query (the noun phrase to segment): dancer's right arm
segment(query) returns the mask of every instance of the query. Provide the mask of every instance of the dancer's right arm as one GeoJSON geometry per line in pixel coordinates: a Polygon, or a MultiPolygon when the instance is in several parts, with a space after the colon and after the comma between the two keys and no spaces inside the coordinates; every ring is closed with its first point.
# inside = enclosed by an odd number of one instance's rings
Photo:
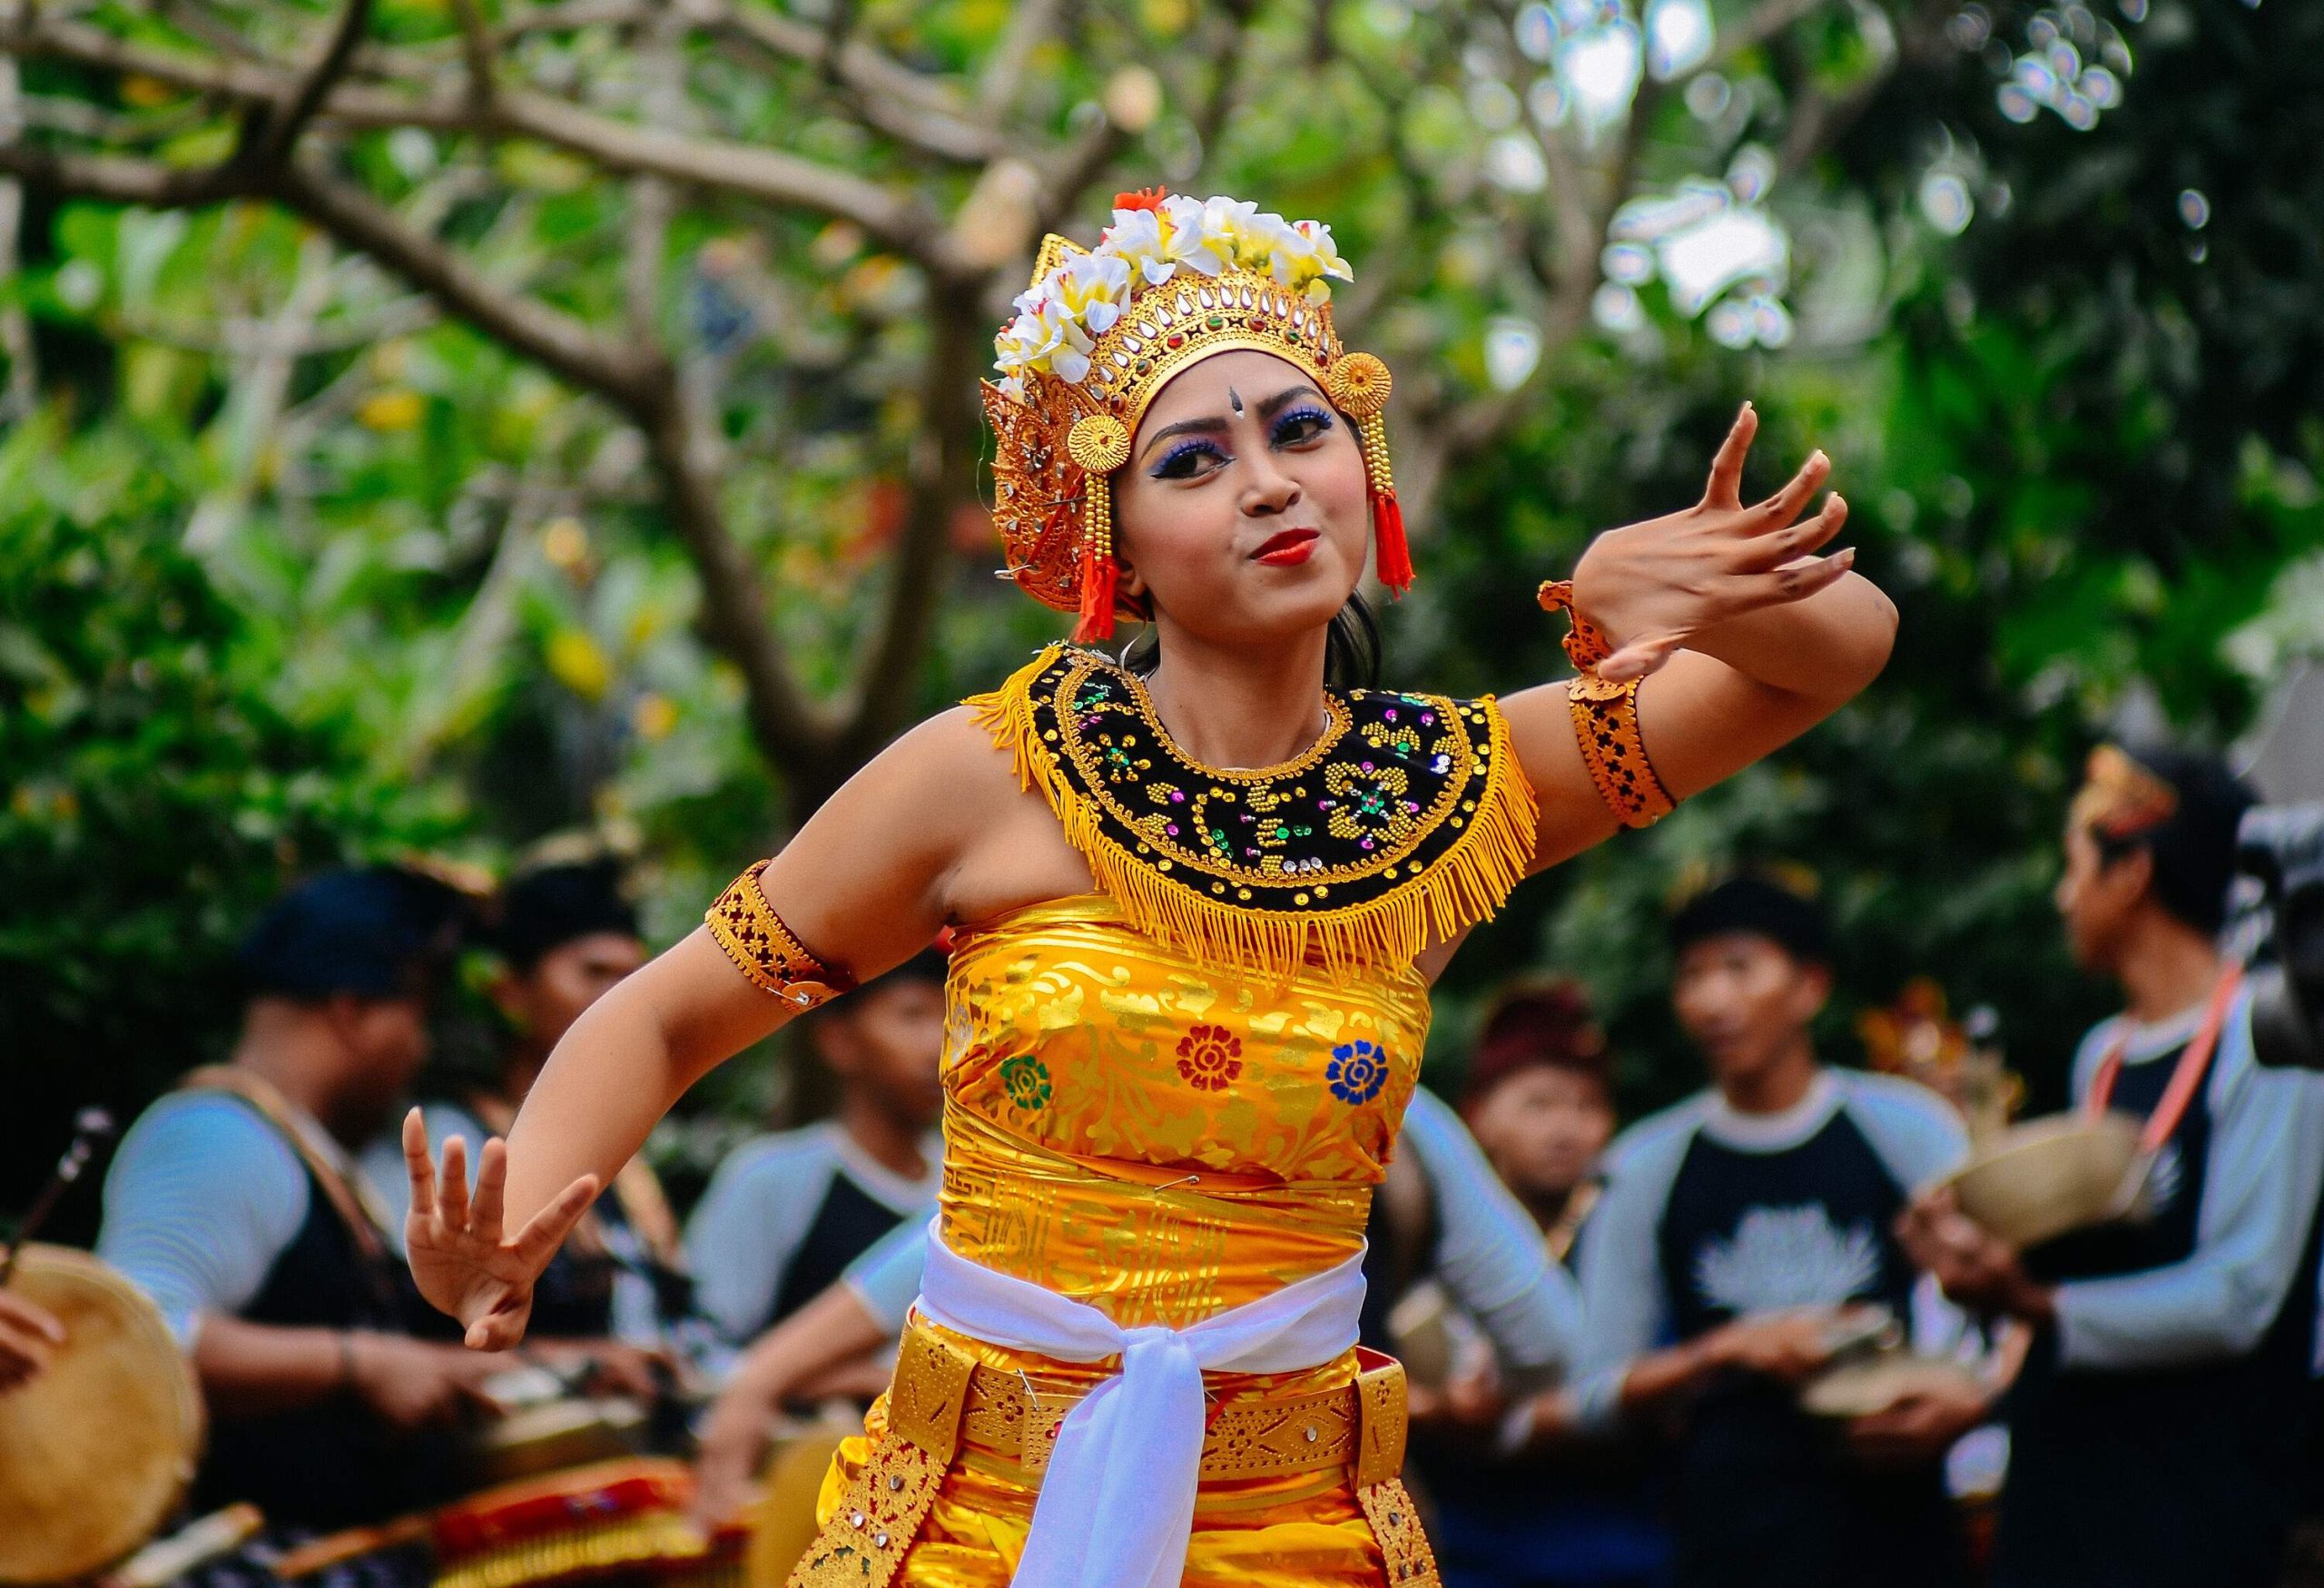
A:
{"type": "MultiPolygon", "coordinates": [[[[405,1147],[415,1194],[407,1232],[414,1273],[428,1300],[468,1325],[470,1346],[502,1349],[520,1339],[535,1279],[595,1194],[635,1155],[657,1120],[704,1073],[784,1024],[793,1007],[747,981],[703,927],[599,998],[561,1040],[527,1100],[505,1147],[487,1142],[472,1199],[458,1149],[448,1144],[439,1170],[416,1118],[407,1122],[405,1147]]],[[[832,970],[866,981],[921,950],[950,918],[973,918],[991,892],[996,850],[1018,842],[1027,796],[985,731],[958,708],[922,724],[880,755],[824,804],[761,874],[762,892],[786,926],[832,970]]]]}

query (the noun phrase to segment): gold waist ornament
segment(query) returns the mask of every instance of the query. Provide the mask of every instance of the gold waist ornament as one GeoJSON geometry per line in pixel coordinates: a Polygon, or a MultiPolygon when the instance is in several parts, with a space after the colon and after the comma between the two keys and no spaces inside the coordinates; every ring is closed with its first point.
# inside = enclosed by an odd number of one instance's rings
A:
{"type": "MultiPolygon", "coordinates": [[[[1086,1393],[1082,1387],[987,1366],[936,1331],[916,1323],[906,1330],[888,1403],[887,1425],[789,1581],[792,1588],[890,1588],[945,1479],[956,1466],[980,1466],[1032,1484],[1045,1472],[1059,1426],[1086,1393]]],[[[1394,1360],[1360,1349],[1354,1383],[1321,1393],[1229,1402],[1216,1412],[1206,1433],[1199,1477],[1206,1484],[1314,1473],[1342,1472],[1382,1551],[1386,1582],[1397,1588],[1434,1588],[1439,1581],[1433,1557],[1401,1476],[1406,1431],[1404,1373],[1394,1360]]]]}

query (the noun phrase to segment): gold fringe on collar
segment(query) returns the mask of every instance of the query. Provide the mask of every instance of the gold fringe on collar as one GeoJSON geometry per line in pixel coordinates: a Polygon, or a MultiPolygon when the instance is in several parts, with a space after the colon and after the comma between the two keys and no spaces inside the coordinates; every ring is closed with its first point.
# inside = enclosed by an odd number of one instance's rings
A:
{"type": "MultiPolygon", "coordinates": [[[[998,746],[1009,752],[1020,786],[1041,793],[1101,890],[1115,901],[1132,925],[1216,969],[1252,971],[1285,983],[1305,964],[1319,962],[1333,981],[1344,984],[1370,968],[1409,966],[1426,946],[1493,916],[1528,871],[1539,823],[1535,795],[1513,754],[1506,720],[1492,696],[1469,703],[1439,696],[1395,696],[1396,703],[1429,709],[1482,732],[1484,741],[1466,787],[1433,814],[1420,845],[1449,825],[1457,834],[1423,863],[1401,863],[1407,875],[1355,903],[1332,901],[1330,886],[1295,893],[1296,881],[1275,877],[1267,892],[1288,897],[1263,908],[1206,893],[1167,860],[1137,852],[1107,828],[1100,807],[1036,722],[1036,684],[1053,666],[1081,654],[1051,645],[998,688],[964,702],[998,746]]],[[[1365,882],[1398,877],[1398,866],[1384,860],[1365,882]]],[[[1358,692],[1339,698],[1354,703],[1388,697],[1358,692]]],[[[1098,659],[1102,671],[1119,676],[1110,661],[1098,659]]],[[[1300,764],[1320,774],[1310,755],[1300,764]]]]}

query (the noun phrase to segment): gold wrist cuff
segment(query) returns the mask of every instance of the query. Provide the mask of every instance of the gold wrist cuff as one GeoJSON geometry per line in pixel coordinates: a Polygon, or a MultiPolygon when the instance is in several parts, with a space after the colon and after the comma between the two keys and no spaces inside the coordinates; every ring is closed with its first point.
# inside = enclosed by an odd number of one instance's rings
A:
{"type": "Polygon", "coordinates": [[[853,979],[826,965],[797,938],[768,904],[759,882],[766,862],[763,861],[735,879],[705,912],[705,922],[723,950],[750,982],[805,1011],[852,990],[853,979]]]}
{"type": "Polygon", "coordinates": [[[1603,801],[1625,827],[1647,827],[1669,814],[1676,805],[1648,758],[1638,723],[1637,698],[1641,680],[1610,684],[1593,671],[1585,671],[1569,684],[1571,713],[1584,761],[1603,801]]]}
{"type": "Polygon", "coordinates": [[[1565,612],[1571,626],[1562,646],[1576,671],[1588,673],[1612,655],[1612,647],[1601,631],[1585,618],[1575,603],[1573,584],[1571,579],[1542,582],[1537,592],[1537,602],[1546,613],[1565,612]]]}

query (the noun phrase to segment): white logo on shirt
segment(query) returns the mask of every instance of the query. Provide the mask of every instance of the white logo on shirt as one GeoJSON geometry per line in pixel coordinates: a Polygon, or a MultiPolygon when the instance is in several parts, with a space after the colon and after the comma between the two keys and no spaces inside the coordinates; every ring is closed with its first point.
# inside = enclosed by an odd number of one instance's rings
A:
{"type": "Polygon", "coordinates": [[[1693,1277],[1705,1300],[1742,1317],[1844,1303],[1870,1289],[1877,1279],[1881,1261],[1873,1231],[1860,1224],[1843,1231],[1835,1227],[1821,1204],[1782,1208],[1753,1208],[1745,1214],[1731,1239],[1709,1241],[1698,1254],[1693,1277]]]}

